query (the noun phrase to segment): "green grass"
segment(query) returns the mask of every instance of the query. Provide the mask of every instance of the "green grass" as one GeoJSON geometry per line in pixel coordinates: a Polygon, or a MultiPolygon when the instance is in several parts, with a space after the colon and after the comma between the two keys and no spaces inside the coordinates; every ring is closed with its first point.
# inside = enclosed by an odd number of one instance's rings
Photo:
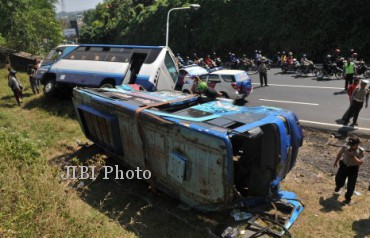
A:
{"type": "Polygon", "coordinates": [[[71,100],[48,99],[42,95],[32,95],[27,80],[27,75],[21,73],[17,74],[25,86],[23,107],[18,107],[10,89],[7,85],[6,78],[7,71],[3,69],[0,73],[0,85],[2,89],[0,93],[0,199],[0,237],[128,237],[133,236],[131,232],[125,231],[120,225],[87,204],[73,191],[60,181],[60,171],[58,167],[49,164],[49,158],[61,153],[65,144],[73,144],[76,138],[85,140],[78,124],[75,119],[71,100]]]}

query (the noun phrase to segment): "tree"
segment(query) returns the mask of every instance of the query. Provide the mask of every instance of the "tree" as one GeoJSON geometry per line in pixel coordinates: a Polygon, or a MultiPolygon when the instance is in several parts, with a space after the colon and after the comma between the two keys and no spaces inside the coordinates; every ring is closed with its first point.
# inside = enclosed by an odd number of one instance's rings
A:
{"type": "Polygon", "coordinates": [[[5,13],[0,15],[0,32],[4,37],[6,46],[15,49],[32,53],[42,53],[47,51],[52,47],[60,43],[62,39],[61,28],[55,17],[55,9],[54,4],[58,0],[2,0],[0,3],[0,12],[5,13]]]}

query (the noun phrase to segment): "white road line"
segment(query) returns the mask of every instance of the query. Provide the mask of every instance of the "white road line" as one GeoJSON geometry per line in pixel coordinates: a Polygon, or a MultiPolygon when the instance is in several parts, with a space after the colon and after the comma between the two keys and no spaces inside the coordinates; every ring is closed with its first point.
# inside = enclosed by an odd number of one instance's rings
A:
{"type": "MultiPolygon", "coordinates": [[[[311,88],[324,89],[328,89],[343,90],[343,88],[341,87],[324,87],[316,86],[300,85],[288,85],[274,84],[270,84],[269,82],[269,86],[285,87],[300,88],[311,88]]],[[[261,85],[258,83],[251,83],[255,85],[261,85]]]]}
{"type": "Polygon", "coordinates": [[[370,119],[362,118],[358,118],[362,120],[366,120],[370,121],[370,119]]]}
{"type": "MultiPolygon", "coordinates": [[[[338,124],[326,123],[313,121],[303,120],[300,119],[299,121],[303,123],[314,124],[321,125],[330,126],[339,127],[337,128],[343,127],[347,127],[349,126],[345,126],[338,124]]],[[[370,128],[357,127],[353,127],[359,130],[361,130],[370,131],[370,128]]]]}
{"type": "Polygon", "coordinates": [[[311,103],[300,102],[286,101],[275,100],[263,99],[258,99],[261,101],[276,102],[281,103],[296,104],[308,105],[315,106],[319,106],[319,104],[311,103]]]}

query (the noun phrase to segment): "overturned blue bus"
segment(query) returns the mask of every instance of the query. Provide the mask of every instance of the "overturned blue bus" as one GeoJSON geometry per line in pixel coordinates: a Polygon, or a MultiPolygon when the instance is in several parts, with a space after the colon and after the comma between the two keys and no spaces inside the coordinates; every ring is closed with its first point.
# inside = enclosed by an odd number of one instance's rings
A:
{"type": "Polygon", "coordinates": [[[293,193],[280,191],[279,184],[294,165],[303,139],[302,131],[297,118],[294,113],[282,109],[262,106],[258,107],[235,106],[230,99],[219,99],[213,100],[197,95],[183,94],[179,92],[159,91],[155,92],[133,91],[123,85],[119,87],[94,89],[74,88],[73,101],[82,130],[87,137],[113,157],[129,167],[150,170],[153,177],[148,182],[153,186],[197,209],[206,211],[228,209],[238,207],[249,207],[262,202],[283,199],[292,206],[292,217],[287,224],[287,229],[304,208],[293,193]]]}

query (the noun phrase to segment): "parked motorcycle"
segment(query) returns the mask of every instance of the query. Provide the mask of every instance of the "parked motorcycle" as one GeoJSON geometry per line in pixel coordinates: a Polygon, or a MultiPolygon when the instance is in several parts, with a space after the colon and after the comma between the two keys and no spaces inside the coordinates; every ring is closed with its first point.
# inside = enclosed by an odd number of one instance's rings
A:
{"type": "Polygon", "coordinates": [[[370,72],[367,66],[364,61],[358,61],[358,63],[356,65],[356,73],[358,76],[362,75],[366,78],[369,78],[370,76],[370,72]]]}
{"type": "Polygon", "coordinates": [[[329,78],[330,77],[334,76],[338,79],[344,78],[343,77],[343,69],[339,68],[336,63],[332,63],[332,64],[326,66],[326,67],[317,70],[316,77],[321,80],[325,77],[329,78]]]}

